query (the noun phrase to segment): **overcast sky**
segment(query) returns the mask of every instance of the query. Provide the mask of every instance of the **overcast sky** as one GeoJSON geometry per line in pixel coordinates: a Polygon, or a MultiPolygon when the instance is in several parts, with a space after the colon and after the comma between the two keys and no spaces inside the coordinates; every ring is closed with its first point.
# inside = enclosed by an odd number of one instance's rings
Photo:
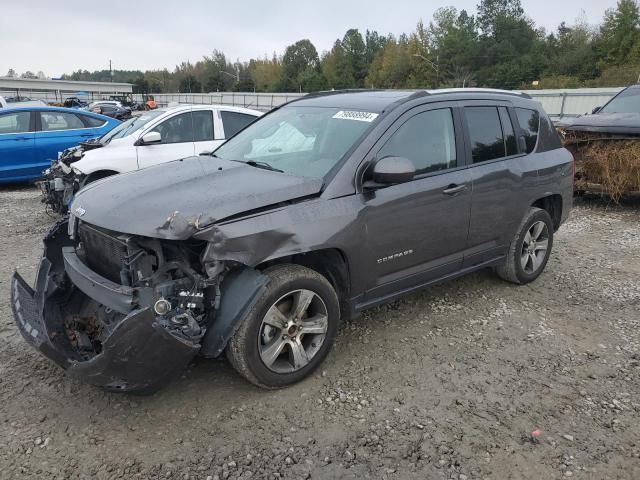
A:
{"type": "MultiPolygon", "coordinates": [[[[92,70],[108,68],[110,58],[115,69],[154,69],[166,67],[172,70],[176,64],[186,60],[195,61],[215,49],[222,50],[231,61],[260,57],[276,52],[282,54],[286,46],[302,38],[309,38],[321,54],[350,28],[377,30],[381,34],[411,32],[421,17],[427,25],[437,7],[450,5],[474,13],[478,0],[443,0],[439,1],[397,0],[318,0],[311,2],[289,2],[282,0],[252,0],[219,2],[203,0],[166,1],[162,0],[112,0],[100,3],[75,0],[3,0],[0,10],[0,77],[11,67],[18,72],[42,70],[51,77],[82,68],[92,70]]],[[[570,24],[583,12],[588,22],[594,24],[601,22],[605,9],[616,6],[616,0],[583,0],[579,2],[552,0],[522,0],[526,14],[540,26],[553,31],[562,20],[570,24]]]]}

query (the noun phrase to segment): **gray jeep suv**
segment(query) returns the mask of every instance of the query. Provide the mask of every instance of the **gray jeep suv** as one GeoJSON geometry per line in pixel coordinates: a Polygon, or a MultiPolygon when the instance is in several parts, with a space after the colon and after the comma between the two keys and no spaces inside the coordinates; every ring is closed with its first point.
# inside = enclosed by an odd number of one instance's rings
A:
{"type": "Polygon", "coordinates": [[[179,373],[197,355],[214,358],[225,352],[232,365],[250,382],[268,388],[282,387],[308,376],[327,355],[341,320],[424,287],[489,266],[510,283],[525,284],[538,278],[549,259],[554,233],[568,216],[572,205],[573,158],[563,147],[542,107],[525,95],[503,91],[465,89],[429,91],[349,91],[310,95],[277,108],[239,133],[210,156],[192,157],[99,181],[80,191],[70,209],[70,216],[54,226],[44,240],[45,248],[33,290],[16,272],[12,280],[12,304],[16,323],[26,340],[73,375],[110,390],[152,392],[179,373]]]}

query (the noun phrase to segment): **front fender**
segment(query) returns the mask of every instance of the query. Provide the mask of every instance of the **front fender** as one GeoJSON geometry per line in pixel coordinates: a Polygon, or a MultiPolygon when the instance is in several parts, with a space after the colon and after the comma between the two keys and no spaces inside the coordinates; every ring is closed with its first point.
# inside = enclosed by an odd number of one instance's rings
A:
{"type": "Polygon", "coordinates": [[[85,175],[89,175],[98,171],[114,171],[120,173],[137,170],[138,166],[135,147],[126,148],[116,148],[110,149],[106,147],[85,152],[83,158],[72,164],[73,168],[85,175]]]}
{"type": "Polygon", "coordinates": [[[224,279],[221,285],[221,296],[220,305],[210,321],[207,331],[203,339],[200,354],[205,357],[210,358],[218,357],[224,350],[229,340],[233,336],[250,309],[254,306],[268,284],[269,278],[257,270],[245,267],[231,271],[224,279]]]}

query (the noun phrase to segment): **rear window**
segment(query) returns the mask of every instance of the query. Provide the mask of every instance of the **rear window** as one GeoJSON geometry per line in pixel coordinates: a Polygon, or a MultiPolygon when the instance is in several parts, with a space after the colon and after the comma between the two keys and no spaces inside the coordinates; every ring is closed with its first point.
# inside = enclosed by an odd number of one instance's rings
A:
{"type": "Polygon", "coordinates": [[[516,114],[521,131],[520,130],[520,135],[525,136],[526,152],[528,154],[534,151],[537,143],[540,123],[539,113],[535,110],[523,108],[515,108],[516,114]]]}
{"type": "Polygon", "coordinates": [[[21,111],[19,112],[9,113],[0,115],[0,134],[10,134],[21,133],[30,131],[30,112],[26,111],[21,111]]]}
{"type": "Polygon", "coordinates": [[[72,113],[52,111],[50,112],[40,112],[41,120],[41,131],[55,131],[86,128],[78,116],[72,113]]]}
{"type": "Polygon", "coordinates": [[[472,153],[473,163],[477,163],[491,160],[507,156],[500,118],[496,107],[465,107],[465,115],[467,122],[472,149],[472,153]]]}
{"type": "Polygon", "coordinates": [[[251,115],[222,110],[221,114],[225,135],[227,139],[233,136],[255,120],[257,117],[251,115]]]}

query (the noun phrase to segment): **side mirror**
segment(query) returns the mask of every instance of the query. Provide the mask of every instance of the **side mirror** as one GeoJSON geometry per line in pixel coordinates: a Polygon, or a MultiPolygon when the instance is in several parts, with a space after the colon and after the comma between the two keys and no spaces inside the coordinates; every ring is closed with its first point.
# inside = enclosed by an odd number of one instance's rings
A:
{"type": "Polygon", "coordinates": [[[598,107],[593,108],[591,112],[593,114],[594,114],[598,113],[601,109],[603,107],[599,106],[596,106],[598,107]]]}
{"type": "Polygon", "coordinates": [[[417,170],[411,161],[412,160],[402,157],[389,156],[379,160],[374,164],[372,172],[372,180],[377,184],[385,185],[401,183],[409,181],[413,179],[417,170]]]}
{"type": "Polygon", "coordinates": [[[148,145],[161,143],[162,139],[160,132],[154,131],[147,133],[143,135],[137,143],[137,145],[148,145]]]}

